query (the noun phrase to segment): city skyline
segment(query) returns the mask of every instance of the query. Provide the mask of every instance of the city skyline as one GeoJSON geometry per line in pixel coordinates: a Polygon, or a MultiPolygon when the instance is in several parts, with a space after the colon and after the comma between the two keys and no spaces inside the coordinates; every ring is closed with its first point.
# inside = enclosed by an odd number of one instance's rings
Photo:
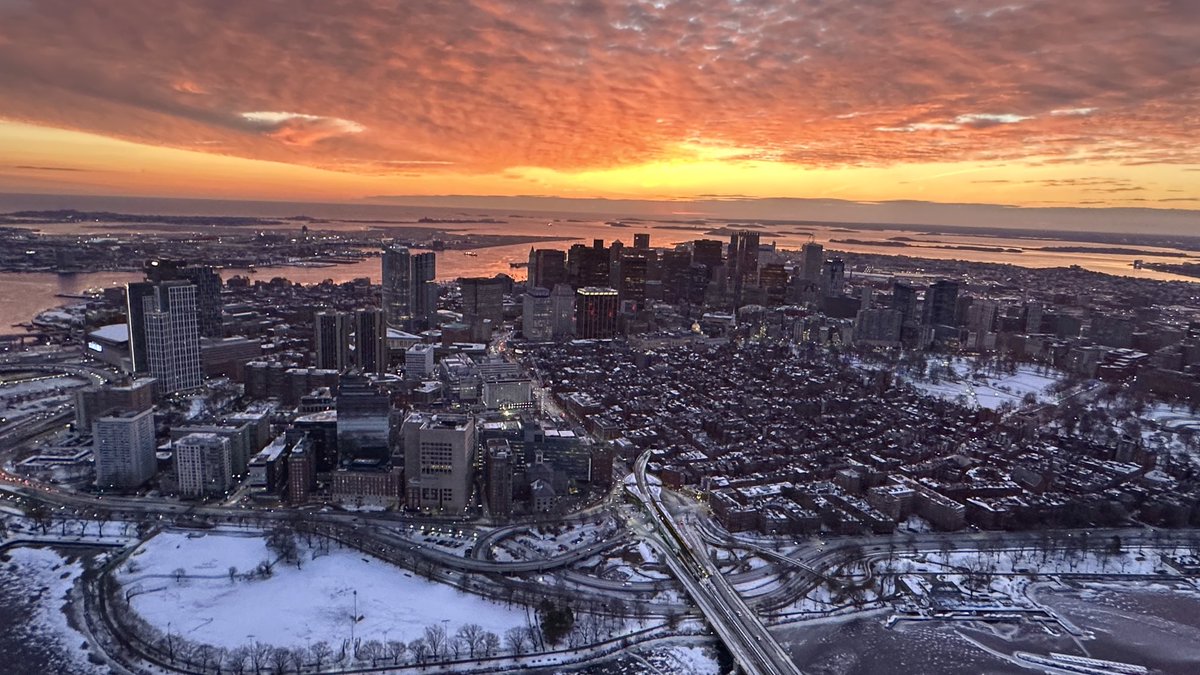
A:
{"type": "Polygon", "coordinates": [[[1196,9],[1182,2],[999,5],[994,3],[897,2],[883,5],[567,2],[528,7],[505,2],[313,5],[293,4],[285,21],[264,7],[155,4],[153,13],[96,4],[0,1],[5,33],[0,45],[0,191],[252,199],[357,201],[389,194],[404,202],[438,195],[646,200],[745,201],[748,211],[767,198],[1060,207],[1152,207],[1178,219],[1200,204],[1200,157],[1192,145],[1200,22],[1196,9]]]}

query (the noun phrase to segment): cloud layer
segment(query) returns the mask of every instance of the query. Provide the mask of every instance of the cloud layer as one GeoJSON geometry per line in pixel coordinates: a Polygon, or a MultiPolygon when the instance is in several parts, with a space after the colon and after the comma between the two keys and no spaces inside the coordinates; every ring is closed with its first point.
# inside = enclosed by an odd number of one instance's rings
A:
{"type": "Polygon", "coordinates": [[[145,143],[372,174],[439,171],[496,172],[513,167],[543,167],[562,171],[609,168],[716,152],[723,161],[756,160],[826,167],[941,161],[1022,160],[1048,162],[1200,163],[1200,3],[1190,0],[992,1],[903,0],[850,2],[761,0],[477,0],[189,2],[41,0],[0,4],[0,118],[91,132],[145,143]]]}

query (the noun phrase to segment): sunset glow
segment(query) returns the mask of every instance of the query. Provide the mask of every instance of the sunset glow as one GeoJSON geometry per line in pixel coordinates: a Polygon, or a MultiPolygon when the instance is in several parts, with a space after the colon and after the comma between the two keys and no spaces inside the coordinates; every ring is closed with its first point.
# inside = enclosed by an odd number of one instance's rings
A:
{"type": "Polygon", "coordinates": [[[1195,143],[1200,85],[1200,9],[1188,2],[1027,3],[908,1],[884,3],[632,2],[293,2],[283,11],[270,3],[107,3],[91,0],[0,1],[0,191],[294,199],[360,199],[378,195],[537,195],[684,200],[706,196],[785,197],[1195,209],[1200,203],[1200,152],[1195,143]]]}

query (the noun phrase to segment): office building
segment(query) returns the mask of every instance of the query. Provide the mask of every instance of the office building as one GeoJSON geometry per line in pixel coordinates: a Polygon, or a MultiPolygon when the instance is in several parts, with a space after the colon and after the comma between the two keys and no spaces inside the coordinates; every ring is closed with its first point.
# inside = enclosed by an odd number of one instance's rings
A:
{"type": "Polygon", "coordinates": [[[435,363],[435,349],[434,345],[423,343],[417,343],[405,351],[405,363],[404,376],[406,380],[420,381],[432,377],[435,363]]]}
{"type": "Polygon", "coordinates": [[[490,321],[493,328],[499,326],[503,317],[503,301],[504,297],[503,280],[499,278],[468,277],[459,279],[462,301],[463,321],[469,324],[476,322],[490,321]]]}
{"type": "Polygon", "coordinates": [[[198,316],[196,304],[196,286],[186,281],[167,281],[157,284],[129,284],[128,296],[131,310],[130,335],[141,335],[142,355],[134,354],[135,370],[141,370],[140,364],[145,364],[145,371],[157,380],[158,394],[168,394],[198,387],[203,383],[203,374],[200,355],[198,316]],[[136,298],[141,310],[135,314],[132,310],[136,298]]]}
{"type": "Polygon", "coordinates": [[[173,443],[174,459],[179,490],[181,495],[194,497],[224,494],[230,490],[233,484],[231,451],[229,439],[214,433],[192,433],[173,443]]]}
{"type": "Polygon", "coordinates": [[[322,311],[316,313],[314,321],[315,368],[342,371],[350,367],[350,343],[351,323],[349,315],[339,312],[322,311]]]}
{"type": "Polygon", "coordinates": [[[389,352],[386,325],[382,309],[363,309],[355,312],[354,317],[355,346],[354,357],[355,364],[363,373],[385,373],[389,365],[389,352]]]}
{"type": "Polygon", "coordinates": [[[610,284],[610,270],[611,264],[610,251],[604,247],[603,239],[595,239],[590,247],[583,244],[575,244],[568,250],[568,276],[570,282],[575,288],[593,286],[602,287],[610,284]]]}
{"type": "Polygon", "coordinates": [[[390,245],[384,248],[381,263],[382,267],[381,282],[381,299],[386,322],[389,327],[405,331],[424,330],[431,325],[437,306],[436,258],[433,252],[413,254],[404,246],[390,245]]]}
{"type": "Polygon", "coordinates": [[[902,334],[902,314],[899,310],[877,308],[861,310],[857,313],[854,325],[853,339],[856,344],[892,347],[900,345],[902,334]]]}
{"type": "Polygon", "coordinates": [[[731,235],[730,239],[728,259],[728,278],[733,290],[735,303],[741,305],[743,286],[757,284],[760,236],[758,232],[740,231],[731,235]]]}
{"type": "Polygon", "coordinates": [[[387,465],[392,459],[391,403],[389,395],[368,379],[360,376],[346,376],[341,379],[336,402],[337,422],[337,438],[340,466],[350,468],[373,468],[387,465]]]}
{"type": "Polygon", "coordinates": [[[459,513],[467,508],[471,494],[473,466],[476,441],[474,417],[466,415],[414,413],[408,416],[402,425],[406,505],[410,508],[424,511],[459,513]]]}
{"type": "Polygon", "coordinates": [[[575,335],[581,339],[609,339],[615,337],[617,330],[617,312],[619,305],[619,293],[612,288],[596,287],[583,287],[576,292],[575,320],[575,335]]]}
{"type": "Polygon", "coordinates": [[[814,242],[808,242],[802,246],[802,277],[807,280],[813,282],[819,282],[822,273],[824,262],[824,253],[822,245],[814,242]]]}
{"type": "Polygon", "coordinates": [[[574,332],[575,293],[567,283],[555,285],[551,292],[552,322],[552,330],[553,338],[557,340],[571,337],[574,332]]]}
{"type": "Polygon", "coordinates": [[[646,287],[649,269],[648,251],[636,251],[623,254],[620,259],[619,272],[620,276],[618,290],[620,301],[630,301],[640,308],[646,297],[646,287]]]}
{"type": "Polygon", "coordinates": [[[693,242],[692,257],[692,263],[703,265],[708,269],[710,273],[723,266],[724,262],[722,250],[723,246],[721,241],[717,240],[701,239],[693,242]]]}
{"type": "Polygon", "coordinates": [[[526,340],[535,341],[548,341],[554,339],[554,320],[553,303],[550,290],[540,287],[529,287],[523,297],[522,314],[522,334],[526,340]]]}
{"type": "Polygon", "coordinates": [[[824,295],[828,296],[839,297],[843,295],[845,288],[845,266],[842,258],[833,258],[824,262],[820,282],[820,287],[824,295]]]}
{"type": "Polygon", "coordinates": [[[92,427],[97,488],[131,489],[141,486],[154,475],[156,467],[155,427],[152,408],[140,411],[113,411],[94,420],[92,427]]]}
{"type": "Polygon", "coordinates": [[[633,248],[640,250],[645,251],[650,249],[650,233],[634,233],[633,248]]]}
{"type": "Polygon", "coordinates": [[[528,270],[527,286],[551,289],[561,283],[567,283],[567,259],[566,252],[558,249],[531,249],[528,270]]]}

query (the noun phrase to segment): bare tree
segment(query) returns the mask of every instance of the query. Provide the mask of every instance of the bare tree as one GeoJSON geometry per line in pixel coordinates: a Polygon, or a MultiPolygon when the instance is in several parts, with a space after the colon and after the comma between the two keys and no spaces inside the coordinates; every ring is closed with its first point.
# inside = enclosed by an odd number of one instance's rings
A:
{"type": "Polygon", "coordinates": [[[447,645],[447,633],[445,628],[442,624],[438,623],[425,627],[423,635],[425,640],[432,655],[436,658],[444,658],[447,645]]]}
{"type": "Polygon", "coordinates": [[[281,647],[277,647],[271,650],[269,659],[274,675],[284,675],[292,661],[292,653],[288,649],[281,647]]]}
{"type": "Polygon", "coordinates": [[[238,573],[238,568],[235,566],[230,566],[227,571],[231,583],[233,583],[238,573]]]}
{"type": "Polygon", "coordinates": [[[482,647],[484,655],[490,658],[500,649],[500,638],[496,633],[488,631],[484,633],[482,640],[482,647]]]}
{"type": "Polygon", "coordinates": [[[407,646],[403,641],[393,640],[386,643],[386,656],[392,659],[392,665],[399,665],[407,650],[407,646]]]}
{"type": "Polygon", "coordinates": [[[370,662],[372,666],[376,665],[377,660],[384,656],[384,646],[379,640],[371,640],[360,645],[357,655],[361,660],[370,662]]]}
{"type": "Polygon", "coordinates": [[[246,671],[248,661],[250,657],[250,652],[249,648],[242,646],[233,649],[226,652],[223,662],[225,668],[229,670],[234,675],[243,675],[246,671]]]}
{"type": "Polygon", "coordinates": [[[483,638],[485,631],[479,624],[469,623],[460,627],[457,632],[457,637],[462,640],[468,650],[470,658],[475,658],[477,652],[482,650],[483,646],[483,638]]]}
{"type": "Polygon", "coordinates": [[[309,651],[315,663],[315,670],[320,671],[325,662],[331,658],[334,650],[327,641],[319,641],[311,645],[309,651]]]}
{"type": "Polygon", "coordinates": [[[429,646],[424,638],[418,638],[408,643],[408,649],[413,655],[414,662],[420,664],[425,662],[430,652],[429,646]]]}
{"type": "Polygon", "coordinates": [[[251,664],[255,674],[258,675],[267,664],[270,656],[271,650],[270,646],[257,641],[249,648],[249,656],[251,664]]]}
{"type": "Polygon", "coordinates": [[[505,632],[504,637],[505,643],[511,653],[518,656],[524,653],[525,647],[528,641],[526,628],[521,626],[517,626],[509,629],[505,632]]]}
{"type": "Polygon", "coordinates": [[[173,575],[177,583],[182,583],[183,579],[186,574],[186,570],[180,566],[173,571],[173,575]]]}

